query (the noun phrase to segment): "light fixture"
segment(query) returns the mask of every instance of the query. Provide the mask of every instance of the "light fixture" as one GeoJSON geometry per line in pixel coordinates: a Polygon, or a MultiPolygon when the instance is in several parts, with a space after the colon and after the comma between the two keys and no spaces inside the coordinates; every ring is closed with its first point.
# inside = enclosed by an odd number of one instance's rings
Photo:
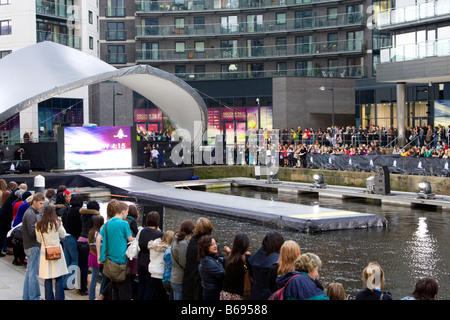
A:
{"type": "Polygon", "coordinates": [[[434,199],[436,194],[432,193],[432,190],[430,182],[426,181],[421,181],[418,186],[419,187],[419,191],[417,194],[417,198],[432,199],[434,199]]]}
{"type": "Polygon", "coordinates": [[[327,186],[328,185],[324,183],[324,179],[322,174],[318,173],[316,174],[314,174],[313,177],[314,180],[313,187],[318,188],[326,188],[327,186]]]}

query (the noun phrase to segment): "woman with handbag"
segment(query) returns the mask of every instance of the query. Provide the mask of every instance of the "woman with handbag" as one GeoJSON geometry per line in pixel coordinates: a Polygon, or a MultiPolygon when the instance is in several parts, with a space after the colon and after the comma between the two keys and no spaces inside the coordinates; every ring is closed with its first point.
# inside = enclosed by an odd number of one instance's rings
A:
{"type": "Polygon", "coordinates": [[[64,255],[61,247],[60,240],[66,236],[66,231],[62,225],[61,218],[57,217],[55,207],[49,204],[44,210],[42,217],[36,224],[36,235],[37,241],[41,243],[39,270],[39,277],[44,279],[45,297],[46,300],[64,300],[65,296],[63,286],[63,275],[67,274],[68,272],[64,255]],[[53,280],[55,280],[55,294],[53,291],[53,280]]]}
{"type": "Polygon", "coordinates": [[[225,252],[230,253],[226,260],[225,267],[225,277],[223,285],[223,289],[220,293],[220,300],[241,300],[248,299],[251,288],[251,278],[249,272],[249,264],[247,264],[247,260],[251,255],[248,250],[249,244],[249,237],[245,234],[241,233],[236,235],[233,242],[232,248],[224,247],[225,252]]]}

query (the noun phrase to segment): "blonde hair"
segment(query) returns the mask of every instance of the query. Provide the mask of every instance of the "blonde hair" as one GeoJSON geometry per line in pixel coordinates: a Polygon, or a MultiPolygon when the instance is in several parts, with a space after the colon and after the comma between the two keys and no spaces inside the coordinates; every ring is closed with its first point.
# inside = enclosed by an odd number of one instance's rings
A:
{"type": "Polygon", "coordinates": [[[345,290],[342,284],[341,283],[333,282],[335,283],[330,283],[327,289],[327,296],[328,296],[330,300],[347,300],[345,290]]]}
{"type": "Polygon", "coordinates": [[[280,249],[280,254],[278,262],[278,268],[277,275],[282,275],[295,269],[295,262],[297,258],[301,255],[301,250],[299,245],[295,241],[291,240],[286,240],[283,244],[280,249]]]}
{"type": "Polygon", "coordinates": [[[320,258],[316,255],[312,253],[306,253],[301,255],[296,259],[295,264],[295,270],[297,271],[301,271],[309,273],[310,272],[314,271],[315,268],[318,267],[320,268],[322,265],[320,258]]]}
{"type": "Polygon", "coordinates": [[[367,266],[363,271],[363,285],[369,289],[369,290],[373,291],[373,289],[383,289],[385,282],[384,272],[379,263],[375,262],[370,262],[367,266]]]}
{"type": "Polygon", "coordinates": [[[170,230],[167,230],[163,235],[161,239],[161,242],[163,242],[169,245],[171,245],[172,242],[175,234],[174,231],[170,230]]]}

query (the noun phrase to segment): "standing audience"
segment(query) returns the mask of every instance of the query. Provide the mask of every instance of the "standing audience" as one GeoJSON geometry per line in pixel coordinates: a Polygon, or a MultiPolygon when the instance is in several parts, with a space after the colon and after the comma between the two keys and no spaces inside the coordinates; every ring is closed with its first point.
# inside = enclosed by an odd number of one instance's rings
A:
{"type": "Polygon", "coordinates": [[[60,238],[64,238],[66,233],[62,223],[61,218],[57,217],[55,209],[52,205],[48,205],[44,210],[42,217],[36,224],[36,231],[37,241],[41,243],[39,270],[39,277],[44,279],[45,296],[45,300],[64,300],[65,298],[62,276],[68,273],[67,267],[65,261],[64,255],[61,253],[61,258],[53,260],[46,260],[46,249],[49,248],[58,247],[62,251],[60,242],[60,238]],[[55,292],[53,292],[53,281],[55,281],[55,292]]]}
{"type": "Polygon", "coordinates": [[[391,292],[386,291],[382,291],[384,287],[385,281],[385,277],[384,272],[380,265],[376,262],[370,262],[363,271],[363,276],[362,274],[364,289],[359,291],[356,296],[355,300],[392,300],[391,292]]]}
{"type": "Polygon", "coordinates": [[[150,262],[148,266],[149,273],[150,273],[153,290],[153,300],[168,300],[168,296],[166,290],[163,285],[162,280],[165,268],[164,254],[172,242],[174,235],[174,231],[169,230],[164,233],[162,237],[148,242],[148,247],[150,254],[150,262]]]}
{"type": "Polygon", "coordinates": [[[200,274],[202,289],[202,300],[220,300],[220,292],[221,292],[225,275],[224,265],[225,259],[219,256],[218,253],[217,244],[214,238],[210,235],[204,235],[199,239],[198,244],[199,276],[200,274]]]}
{"type": "Polygon", "coordinates": [[[95,215],[93,218],[93,225],[89,231],[88,238],[89,248],[90,250],[88,260],[88,265],[91,269],[91,280],[89,290],[89,300],[96,300],[96,286],[99,274],[102,274],[102,280],[100,288],[100,292],[103,292],[105,282],[105,278],[101,272],[102,266],[98,263],[97,258],[96,240],[98,233],[99,235],[100,230],[104,223],[104,218],[100,215],[95,215]]]}

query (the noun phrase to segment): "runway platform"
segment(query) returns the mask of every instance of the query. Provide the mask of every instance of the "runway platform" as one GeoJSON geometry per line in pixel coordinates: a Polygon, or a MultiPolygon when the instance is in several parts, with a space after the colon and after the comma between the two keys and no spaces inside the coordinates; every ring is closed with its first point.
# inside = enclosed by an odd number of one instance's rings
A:
{"type": "Polygon", "coordinates": [[[318,232],[336,230],[381,227],[387,227],[387,220],[380,216],[375,214],[362,213],[324,208],[317,206],[311,206],[257,199],[251,199],[237,196],[203,192],[194,190],[176,188],[167,183],[159,183],[127,172],[111,171],[81,173],[82,178],[90,180],[94,183],[111,189],[115,193],[120,193],[137,199],[138,203],[149,201],[155,204],[227,216],[238,219],[248,220],[304,232],[318,232]]]}

